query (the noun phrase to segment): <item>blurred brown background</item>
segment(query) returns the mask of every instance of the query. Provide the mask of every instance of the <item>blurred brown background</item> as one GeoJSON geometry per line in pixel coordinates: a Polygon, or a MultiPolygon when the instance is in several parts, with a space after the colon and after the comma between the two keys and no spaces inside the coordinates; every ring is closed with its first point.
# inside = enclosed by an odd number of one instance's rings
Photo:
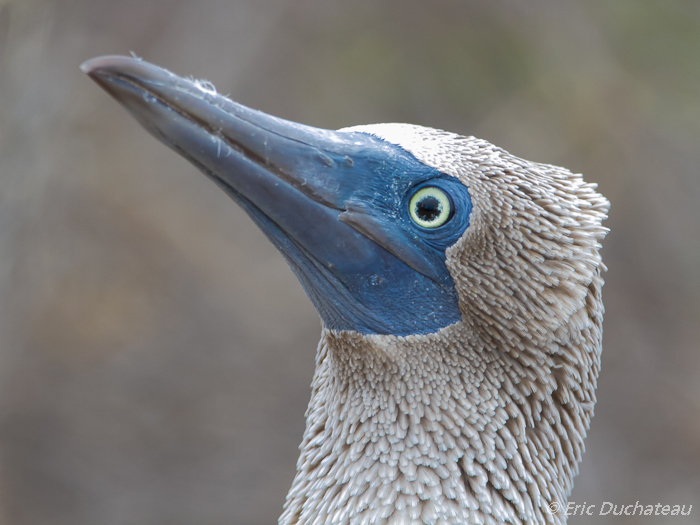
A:
{"type": "Polygon", "coordinates": [[[571,518],[570,524],[700,524],[700,2],[673,0],[324,1],[320,0],[0,0],[0,525],[274,524],[293,477],[320,322],[286,264],[247,218],[220,190],[154,139],[77,68],[82,61],[97,55],[134,53],[183,75],[205,78],[242,103],[288,119],[328,128],[387,121],[411,122],[484,138],[528,159],[562,165],[586,175],[613,203],[603,255],[607,266],[604,367],[599,383],[599,401],[572,501],[694,505],[690,518],[571,518]]]}

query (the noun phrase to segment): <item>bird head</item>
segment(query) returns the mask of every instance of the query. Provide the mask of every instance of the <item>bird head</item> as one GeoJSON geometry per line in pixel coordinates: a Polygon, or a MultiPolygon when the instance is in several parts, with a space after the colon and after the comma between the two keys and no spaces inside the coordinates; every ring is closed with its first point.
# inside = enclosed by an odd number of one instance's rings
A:
{"type": "MultiPolygon", "coordinates": [[[[514,523],[531,518],[556,523],[561,519],[545,512],[551,501],[563,502],[571,489],[593,408],[602,330],[600,242],[607,230],[601,226],[610,204],[592,186],[564,168],[524,161],[483,140],[408,124],[377,124],[330,131],[290,122],[248,108],[216,93],[210,84],[188,80],[135,58],[103,57],[86,62],[81,68],[137,118],[150,133],[190,161],[244,208],[286,259],[323,320],[323,335],[317,358],[317,371],[297,479],[288,499],[285,522],[291,523],[315,509],[345,509],[338,521],[372,509],[353,498],[379,496],[377,479],[409,481],[399,492],[409,499],[423,493],[414,468],[430,466],[438,475],[425,474],[423,485],[441,487],[430,504],[438,517],[493,517],[514,523]],[[330,476],[328,463],[347,467],[330,476]],[[376,465],[394,465],[388,474],[377,471],[376,465]]],[[[414,504],[393,498],[381,512],[395,517],[414,504]]]]}

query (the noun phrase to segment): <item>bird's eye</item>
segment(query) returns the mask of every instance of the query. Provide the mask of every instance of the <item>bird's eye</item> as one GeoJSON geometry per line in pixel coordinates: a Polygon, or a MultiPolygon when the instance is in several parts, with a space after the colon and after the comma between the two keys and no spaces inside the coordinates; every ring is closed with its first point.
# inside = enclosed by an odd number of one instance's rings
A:
{"type": "Polygon", "coordinates": [[[453,209],[450,197],[442,189],[432,186],[428,186],[420,189],[411,197],[409,204],[409,210],[411,218],[416,224],[424,228],[430,229],[440,227],[450,220],[453,214],[453,209]]]}

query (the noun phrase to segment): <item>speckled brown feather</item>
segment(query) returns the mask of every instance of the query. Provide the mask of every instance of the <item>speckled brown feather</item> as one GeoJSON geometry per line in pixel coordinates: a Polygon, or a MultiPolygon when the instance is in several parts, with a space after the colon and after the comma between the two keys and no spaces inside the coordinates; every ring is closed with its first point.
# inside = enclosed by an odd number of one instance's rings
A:
{"type": "Polygon", "coordinates": [[[600,368],[603,311],[600,242],[607,232],[601,225],[610,204],[589,184],[563,168],[524,161],[482,140],[409,125],[387,124],[350,128],[370,133],[403,147],[423,163],[457,178],[468,186],[473,206],[469,226],[460,240],[447,251],[447,264],[459,294],[462,321],[431,334],[401,337],[323,330],[297,472],[280,524],[430,524],[565,523],[566,515],[550,512],[552,502],[565,507],[584,447],[583,442],[594,410],[596,381],[600,368]]]}

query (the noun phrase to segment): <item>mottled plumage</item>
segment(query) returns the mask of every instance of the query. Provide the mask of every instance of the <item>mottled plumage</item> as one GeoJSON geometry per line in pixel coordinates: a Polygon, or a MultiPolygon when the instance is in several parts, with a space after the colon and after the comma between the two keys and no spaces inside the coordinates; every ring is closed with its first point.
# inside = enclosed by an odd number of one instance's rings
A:
{"type": "Polygon", "coordinates": [[[563,168],[524,161],[485,141],[415,126],[388,124],[357,128],[398,144],[425,163],[458,178],[470,188],[473,206],[470,228],[448,254],[448,264],[459,293],[463,320],[432,334],[401,337],[324,330],[318,351],[312,394],[296,477],[280,523],[313,523],[315,515],[329,516],[323,523],[383,523],[565,523],[565,515],[549,512],[554,501],[565,507],[583,450],[583,441],[592,416],[600,361],[603,312],[600,243],[607,230],[600,225],[610,205],[592,186],[563,168]]]}
{"type": "Polygon", "coordinates": [[[430,524],[565,523],[564,509],[583,453],[583,442],[592,417],[600,362],[603,312],[600,243],[607,230],[601,226],[610,205],[589,183],[564,168],[524,161],[482,140],[406,124],[382,124],[327,131],[286,122],[243,107],[198,84],[134,59],[111,57],[86,62],[84,69],[132,113],[154,135],[194,163],[245,208],[289,262],[324,321],[296,478],[288,495],[280,524],[430,524]],[[445,200],[421,201],[427,222],[419,223],[407,210],[426,187],[445,200]]]}

